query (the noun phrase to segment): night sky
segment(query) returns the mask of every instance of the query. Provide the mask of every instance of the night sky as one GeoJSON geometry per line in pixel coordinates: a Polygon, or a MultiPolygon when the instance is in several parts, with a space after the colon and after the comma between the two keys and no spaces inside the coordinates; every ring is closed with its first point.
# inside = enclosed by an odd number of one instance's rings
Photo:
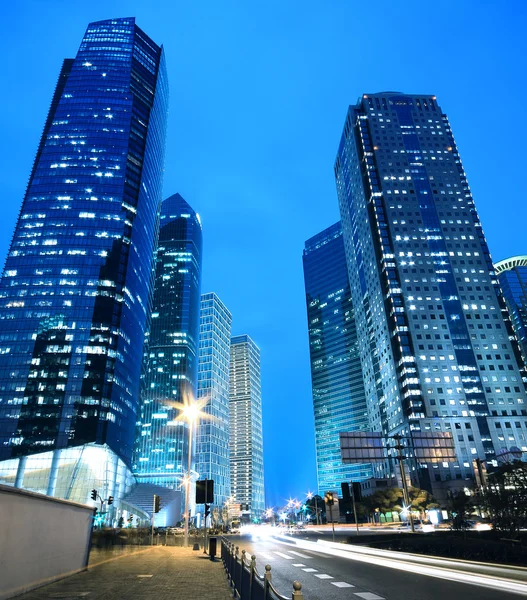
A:
{"type": "Polygon", "coordinates": [[[291,495],[299,498],[316,484],[313,417],[302,262],[303,241],[339,220],[333,166],[347,108],[362,94],[386,90],[435,95],[451,123],[494,261],[527,252],[525,170],[527,129],[525,64],[526,58],[527,3],[523,0],[494,1],[482,0],[423,1],[293,0],[115,1],[19,0],[0,9],[3,41],[0,160],[2,167],[2,217],[0,225],[0,261],[5,258],[62,61],[75,55],[88,22],[111,18],[135,16],[138,24],[156,43],[165,45],[171,95],[163,197],[179,192],[201,216],[204,234],[203,292],[216,292],[233,314],[233,334],[248,333],[261,348],[266,504],[280,504],[291,495]]]}

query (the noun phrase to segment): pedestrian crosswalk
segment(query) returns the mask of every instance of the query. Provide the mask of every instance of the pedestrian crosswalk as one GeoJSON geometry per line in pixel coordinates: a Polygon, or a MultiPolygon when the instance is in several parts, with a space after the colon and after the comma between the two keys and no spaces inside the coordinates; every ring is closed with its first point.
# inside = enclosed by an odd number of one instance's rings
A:
{"type": "Polygon", "coordinates": [[[271,560],[274,558],[279,557],[287,560],[291,560],[301,558],[309,560],[314,558],[305,554],[291,550],[282,552],[278,551],[258,552],[257,554],[257,558],[262,558],[266,560],[271,560]]]}
{"type": "MultiPolygon", "coordinates": [[[[270,562],[279,559],[290,561],[300,558],[308,561],[315,557],[293,550],[282,548],[283,551],[273,550],[269,550],[265,552],[257,552],[257,558],[270,562]]],[[[355,588],[355,585],[344,581],[335,581],[333,576],[329,574],[319,572],[319,570],[298,562],[287,563],[292,566],[300,569],[305,573],[318,579],[329,583],[339,589],[355,588]]],[[[353,591],[353,595],[357,597],[357,600],[386,600],[382,597],[369,591],[357,592],[353,591]]]]}

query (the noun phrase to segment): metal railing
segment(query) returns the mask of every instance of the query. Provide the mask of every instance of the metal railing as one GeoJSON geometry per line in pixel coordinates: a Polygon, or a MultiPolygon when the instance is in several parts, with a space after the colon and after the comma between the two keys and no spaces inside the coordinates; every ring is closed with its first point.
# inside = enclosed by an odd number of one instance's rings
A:
{"type": "Polygon", "coordinates": [[[233,592],[233,598],[241,600],[304,600],[301,582],[293,581],[293,591],[290,597],[280,594],[272,584],[271,565],[265,565],[265,573],[261,576],[256,567],[256,555],[251,555],[250,560],[247,559],[246,551],[242,550],[240,555],[239,547],[222,537],[221,542],[221,558],[233,592]]]}

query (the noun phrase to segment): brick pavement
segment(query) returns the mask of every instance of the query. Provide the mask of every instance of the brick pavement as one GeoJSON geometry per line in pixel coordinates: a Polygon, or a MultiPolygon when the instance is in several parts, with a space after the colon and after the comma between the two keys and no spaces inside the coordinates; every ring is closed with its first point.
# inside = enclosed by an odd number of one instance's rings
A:
{"type": "Polygon", "coordinates": [[[146,548],[142,547],[129,548],[107,553],[96,552],[91,558],[88,570],[16,597],[19,600],[49,600],[54,599],[71,600],[81,598],[88,600],[210,600],[232,600],[232,595],[221,560],[218,558],[213,562],[201,551],[194,551],[189,548],[155,546],[146,548]]]}

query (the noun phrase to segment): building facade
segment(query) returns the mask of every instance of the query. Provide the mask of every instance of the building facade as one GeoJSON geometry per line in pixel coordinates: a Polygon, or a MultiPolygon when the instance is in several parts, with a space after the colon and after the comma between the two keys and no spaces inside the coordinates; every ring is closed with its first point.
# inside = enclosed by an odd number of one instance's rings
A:
{"type": "Polygon", "coordinates": [[[163,49],[154,43],[129,17],[89,24],[76,57],[64,61],[35,159],[0,285],[0,482],[85,503],[94,487],[104,499],[113,494],[118,500],[132,482],[130,470],[138,405],[143,341],[148,328],[151,305],[151,275],[161,197],[168,98],[168,87],[163,49]]]}
{"type": "Polygon", "coordinates": [[[361,481],[373,477],[371,464],[342,464],[339,432],[344,431],[354,431],[368,429],[368,419],[355,321],[340,221],[306,241],[303,256],[303,263],[307,310],[315,431],[315,442],[317,469],[318,493],[322,496],[329,490],[340,492],[340,482],[361,481]]]}
{"type": "Polygon", "coordinates": [[[139,483],[155,484],[174,489],[179,488],[188,468],[188,422],[176,419],[180,413],[172,403],[183,404],[193,402],[197,393],[198,344],[202,253],[202,230],[199,216],[178,193],[163,201],[161,210],[158,249],[157,247],[152,318],[148,346],[145,356],[143,381],[134,466],[134,472],[139,483]]]}
{"type": "Polygon", "coordinates": [[[200,421],[197,431],[196,456],[196,469],[200,479],[212,479],[214,483],[214,507],[222,509],[231,495],[230,458],[229,448],[230,430],[229,390],[230,384],[230,347],[232,315],[215,293],[206,293],[201,296],[198,385],[198,398],[206,400],[206,404],[202,409],[209,417],[200,421]]]}
{"type": "Polygon", "coordinates": [[[458,460],[448,463],[420,464],[410,459],[412,479],[421,486],[436,489],[451,486],[453,481],[473,477],[473,459],[478,457],[493,466],[500,449],[515,445],[527,450],[525,373],[515,344],[511,343],[512,327],[506,315],[492,261],[448,119],[433,96],[383,93],[362,96],[356,106],[349,107],[335,165],[335,173],[353,303],[355,309],[370,428],[387,436],[402,434],[412,456],[412,433],[422,431],[452,432],[458,460]]]}
{"type": "Polygon", "coordinates": [[[230,453],[231,488],[235,503],[243,505],[242,512],[250,513],[251,518],[260,518],[265,507],[262,419],[262,409],[260,367],[260,349],[247,334],[231,337],[230,358],[230,453]]]}
{"type": "Polygon", "coordinates": [[[516,256],[497,262],[495,268],[510,316],[515,333],[519,342],[524,362],[527,362],[527,256],[516,256]]]}

